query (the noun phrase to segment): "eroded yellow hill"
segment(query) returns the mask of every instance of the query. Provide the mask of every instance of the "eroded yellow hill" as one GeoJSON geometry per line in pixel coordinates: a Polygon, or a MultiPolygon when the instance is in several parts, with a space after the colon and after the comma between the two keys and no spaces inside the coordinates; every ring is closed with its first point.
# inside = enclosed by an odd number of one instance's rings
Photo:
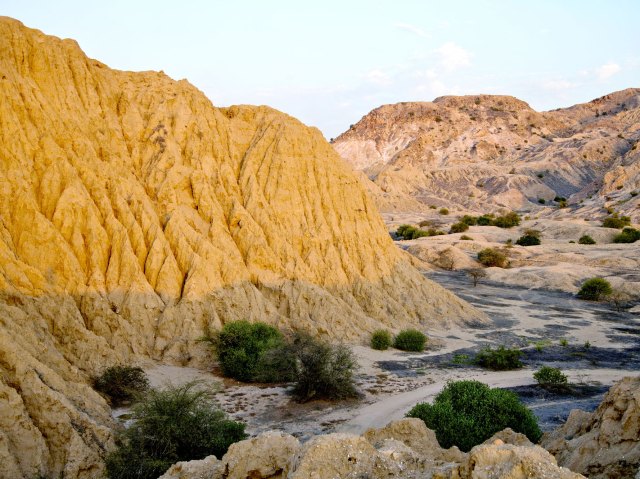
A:
{"type": "Polygon", "coordinates": [[[450,293],[423,278],[392,243],[374,205],[358,181],[318,131],[268,107],[215,108],[203,94],[186,81],[174,81],[162,73],[116,71],[86,57],[74,41],[52,38],[5,17],[0,22],[0,477],[96,477],[102,469],[100,459],[112,441],[109,407],[88,385],[90,376],[111,364],[152,359],[199,366],[211,359],[196,338],[232,319],[264,320],[285,328],[299,328],[332,337],[357,339],[380,327],[427,326],[455,321],[483,321],[482,315],[450,293]]]}

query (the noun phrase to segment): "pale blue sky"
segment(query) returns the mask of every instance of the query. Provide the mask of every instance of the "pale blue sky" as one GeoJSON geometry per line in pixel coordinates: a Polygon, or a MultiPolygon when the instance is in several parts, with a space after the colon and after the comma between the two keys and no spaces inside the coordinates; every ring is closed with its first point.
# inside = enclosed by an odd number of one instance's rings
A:
{"type": "Polygon", "coordinates": [[[205,92],[215,105],[224,106],[241,103],[267,104],[320,128],[328,139],[337,135],[378,105],[403,101],[429,101],[440,95],[488,93],[513,95],[529,103],[536,110],[545,110],[587,101],[612,91],[640,86],[640,0],[548,0],[512,1],[326,0],[310,3],[302,0],[150,1],[0,0],[0,13],[18,19],[49,34],[76,39],[87,54],[114,68],[132,70],[163,70],[175,79],[185,78],[205,92]]]}

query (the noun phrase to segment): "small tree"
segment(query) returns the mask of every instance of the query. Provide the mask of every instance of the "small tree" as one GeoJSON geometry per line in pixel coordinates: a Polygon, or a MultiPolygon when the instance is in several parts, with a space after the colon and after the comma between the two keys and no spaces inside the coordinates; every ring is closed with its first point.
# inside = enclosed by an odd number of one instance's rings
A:
{"type": "Polygon", "coordinates": [[[344,345],[333,345],[325,341],[314,338],[304,333],[296,333],[286,347],[284,354],[289,354],[296,359],[295,383],[292,393],[299,401],[304,402],[314,399],[343,399],[358,396],[354,381],[354,371],[359,367],[351,349],[344,345]]]}
{"type": "Polygon", "coordinates": [[[227,419],[225,414],[219,410],[211,393],[197,387],[197,383],[189,383],[179,387],[174,387],[159,391],[150,390],[142,402],[133,407],[133,424],[123,431],[117,441],[117,449],[106,458],[107,473],[111,479],[154,479],[160,476],[173,464],[179,461],[186,461],[200,459],[213,454],[221,458],[231,444],[245,438],[244,424],[227,419]]]}
{"type": "Polygon", "coordinates": [[[386,330],[376,330],[372,335],[370,343],[371,348],[378,350],[386,350],[391,346],[392,342],[392,338],[390,333],[386,330]]]}
{"type": "Polygon", "coordinates": [[[499,267],[503,268],[507,266],[508,261],[506,256],[498,250],[491,248],[487,248],[482,250],[478,254],[478,258],[479,262],[486,266],[491,267],[499,267]]]}
{"type": "Polygon", "coordinates": [[[497,388],[493,389],[479,381],[451,381],[436,397],[433,404],[419,403],[406,416],[422,419],[427,427],[435,431],[437,439],[441,447],[448,448],[455,445],[465,452],[488,439],[494,434],[508,427],[527,436],[534,443],[538,441],[541,435],[535,415],[521,403],[517,396],[512,392],[497,388]]]}
{"type": "Polygon", "coordinates": [[[615,288],[607,297],[607,299],[617,312],[621,312],[628,301],[632,298],[627,294],[615,288]]]}
{"type": "Polygon", "coordinates": [[[396,337],[394,343],[394,347],[400,350],[418,352],[423,351],[427,338],[422,332],[414,329],[408,329],[400,332],[396,337]]]}
{"type": "Polygon", "coordinates": [[[473,286],[476,287],[480,279],[486,277],[486,273],[484,270],[480,269],[472,269],[467,271],[467,274],[472,278],[473,282],[473,286]]]}
{"type": "Polygon", "coordinates": [[[107,397],[111,405],[115,407],[131,401],[139,395],[149,389],[149,382],[147,377],[142,368],[118,365],[105,369],[101,375],[93,379],[93,388],[107,397]]]}
{"type": "Polygon", "coordinates": [[[587,280],[583,283],[577,295],[580,299],[598,301],[611,294],[612,290],[611,284],[606,279],[595,277],[587,280]]]}

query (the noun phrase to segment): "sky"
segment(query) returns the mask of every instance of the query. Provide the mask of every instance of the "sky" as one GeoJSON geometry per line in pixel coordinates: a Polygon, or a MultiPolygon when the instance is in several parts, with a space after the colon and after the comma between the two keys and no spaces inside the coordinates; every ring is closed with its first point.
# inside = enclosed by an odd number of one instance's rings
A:
{"type": "Polygon", "coordinates": [[[540,111],[586,102],[610,92],[640,85],[640,0],[436,0],[352,0],[311,2],[302,0],[212,0],[152,1],[0,0],[0,14],[17,18],[26,25],[60,37],[76,39],[87,55],[120,70],[161,70],[177,80],[185,78],[205,93],[216,106],[239,104],[266,104],[296,117],[308,125],[319,127],[327,139],[337,136],[371,110],[383,104],[407,101],[430,101],[441,95],[486,94],[514,95],[540,111]]]}

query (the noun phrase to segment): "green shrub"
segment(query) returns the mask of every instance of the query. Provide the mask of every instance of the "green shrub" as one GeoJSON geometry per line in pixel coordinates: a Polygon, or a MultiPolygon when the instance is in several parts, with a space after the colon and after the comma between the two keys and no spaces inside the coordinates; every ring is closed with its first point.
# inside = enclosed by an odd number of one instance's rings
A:
{"type": "Polygon", "coordinates": [[[474,226],[477,225],[478,219],[478,218],[468,215],[464,215],[460,220],[460,222],[466,224],[470,226],[474,226]]]}
{"type": "Polygon", "coordinates": [[[119,435],[117,442],[117,449],[106,457],[106,467],[110,479],[154,479],[160,476],[173,464],[179,461],[201,459],[212,454],[222,458],[231,444],[245,438],[244,424],[227,419],[224,413],[218,409],[211,393],[197,388],[195,382],[181,386],[158,391],[150,390],[143,401],[133,407],[133,423],[119,435]]]}
{"type": "Polygon", "coordinates": [[[376,330],[372,335],[370,343],[371,348],[378,350],[386,350],[391,346],[392,342],[392,338],[390,333],[386,330],[376,330]]]}
{"type": "Polygon", "coordinates": [[[467,380],[451,382],[436,396],[433,404],[421,403],[413,407],[406,416],[422,419],[428,428],[433,429],[441,447],[449,448],[455,445],[465,452],[488,439],[494,434],[508,427],[527,436],[534,443],[538,441],[541,435],[536,418],[530,410],[524,406],[513,392],[491,387],[477,381],[467,380]]]}
{"type": "Polygon", "coordinates": [[[557,368],[547,366],[543,366],[536,372],[533,375],[534,378],[540,385],[545,386],[557,387],[566,386],[568,382],[567,376],[563,374],[561,370],[557,368]]]}
{"type": "Polygon", "coordinates": [[[519,215],[515,212],[510,212],[510,213],[500,216],[496,218],[492,221],[492,225],[497,226],[503,228],[510,228],[519,225],[521,220],[519,215]]]}
{"type": "Polygon", "coordinates": [[[467,235],[462,235],[460,238],[460,240],[473,240],[473,238],[467,235]]]}
{"type": "Polygon", "coordinates": [[[546,202],[547,201],[543,198],[539,198],[538,201],[538,203],[544,205],[546,202]]]}
{"type": "Polygon", "coordinates": [[[443,207],[439,210],[439,214],[443,215],[447,215],[449,214],[449,210],[448,209],[443,207]]]}
{"type": "Polygon", "coordinates": [[[521,236],[516,242],[517,245],[524,246],[529,246],[540,245],[541,241],[539,237],[534,235],[524,234],[526,235],[521,236]]]}
{"type": "Polygon", "coordinates": [[[507,266],[508,261],[506,256],[498,250],[491,248],[485,248],[478,253],[478,261],[482,264],[489,267],[499,267],[503,268],[507,266]]]}
{"type": "Polygon", "coordinates": [[[100,376],[93,379],[93,388],[107,397],[111,405],[115,407],[133,400],[141,393],[149,389],[149,382],[146,375],[142,369],[138,367],[122,366],[119,365],[107,368],[100,376]]]}
{"type": "Polygon", "coordinates": [[[633,243],[640,240],[640,230],[634,229],[626,226],[620,234],[616,235],[613,239],[614,243],[633,243]]]}
{"type": "Polygon", "coordinates": [[[413,351],[418,352],[423,351],[427,338],[422,332],[414,329],[408,329],[400,332],[395,338],[394,343],[394,347],[400,350],[407,351],[413,351]]]}
{"type": "Polygon", "coordinates": [[[493,224],[494,216],[493,214],[486,214],[477,218],[477,225],[482,226],[489,226],[493,224]]]}
{"type": "Polygon", "coordinates": [[[619,216],[616,212],[611,215],[603,220],[602,225],[604,227],[616,229],[620,229],[626,226],[630,226],[630,217],[626,216],[619,216]]]}
{"type": "Polygon", "coordinates": [[[251,323],[247,321],[233,321],[225,324],[222,329],[209,339],[214,346],[223,375],[242,381],[249,382],[269,379],[269,382],[289,379],[287,368],[281,372],[284,377],[278,378],[272,364],[266,365],[267,351],[280,348],[283,343],[283,336],[276,328],[261,322],[251,323]],[[263,378],[266,374],[270,378],[263,378]]]}
{"type": "Polygon", "coordinates": [[[482,350],[476,355],[475,362],[482,367],[497,371],[518,369],[524,366],[520,359],[522,355],[522,351],[515,349],[508,349],[503,346],[499,346],[496,350],[489,347],[482,350]]]}
{"type": "Polygon", "coordinates": [[[457,222],[459,223],[456,223],[451,226],[450,233],[461,233],[466,231],[470,228],[469,227],[466,223],[461,222],[457,222]]]}
{"type": "Polygon", "coordinates": [[[351,349],[344,345],[334,345],[303,333],[297,333],[285,347],[283,355],[295,357],[296,361],[295,381],[292,393],[298,400],[303,402],[313,399],[343,399],[358,396],[354,381],[354,373],[358,365],[351,349]]]}
{"type": "Polygon", "coordinates": [[[581,244],[589,245],[596,244],[596,242],[591,236],[587,235],[584,235],[579,238],[578,243],[581,244]]]}
{"type": "Polygon", "coordinates": [[[401,225],[396,232],[396,236],[404,240],[409,240],[416,239],[421,237],[430,236],[434,236],[428,231],[422,230],[410,225],[401,225]]]}
{"type": "Polygon", "coordinates": [[[598,277],[594,277],[587,280],[583,283],[577,295],[580,299],[598,301],[604,297],[610,295],[612,292],[611,284],[606,280],[598,277]]]}

